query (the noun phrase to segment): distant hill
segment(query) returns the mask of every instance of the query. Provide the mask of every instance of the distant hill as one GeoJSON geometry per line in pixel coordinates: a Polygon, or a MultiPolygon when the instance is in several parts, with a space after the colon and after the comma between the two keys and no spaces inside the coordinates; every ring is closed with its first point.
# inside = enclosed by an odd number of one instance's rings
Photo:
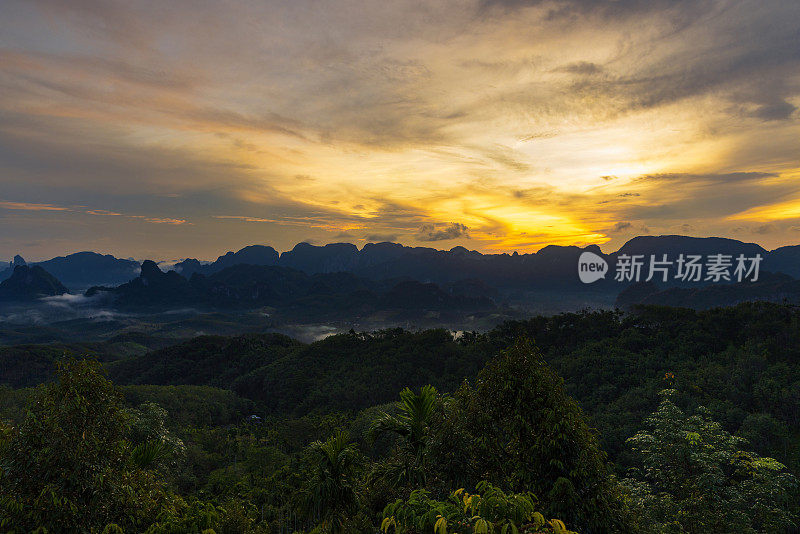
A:
{"type": "Polygon", "coordinates": [[[196,273],[188,280],[174,271],[164,272],[151,260],[143,262],[140,276],[118,287],[93,287],[85,293],[89,297],[107,295],[115,307],[123,309],[165,309],[183,307],[242,309],[269,307],[277,309],[283,316],[301,321],[348,318],[371,315],[380,312],[394,312],[395,316],[418,315],[424,312],[450,314],[495,310],[497,304],[486,295],[492,292],[488,289],[475,296],[459,294],[459,284],[446,289],[434,284],[407,280],[375,281],[340,272],[311,274],[285,267],[256,265],[236,265],[207,276],[196,273]]]}
{"type": "MultiPolygon", "coordinates": [[[[44,261],[31,264],[37,265],[53,275],[69,287],[76,289],[86,288],[95,285],[117,285],[128,281],[139,274],[140,265],[137,261],[116,258],[111,255],[104,255],[93,252],[79,252],[65,256],[61,256],[44,261]]],[[[20,261],[25,265],[25,261],[17,255],[10,268],[0,272],[0,281],[10,277],[13,271],[13,265],[20,261]]]]}
{"type": "Polygon", "coordinates": [[[800,304],[800,281],[782,273],[777,274],[765,273],[758,282],[753,282],[710,284],[703,287],[685,288],[680,287],[662,288],[651,282],[642,282],[632,285],[620,293],[615,304],[621,308],[630,308],[637,305],[655,305],[688,308],[700,310],[736,305],[741,303],[759,301],[777,303],[800,304]]]}
{"type": "Polygon", "coordinates": [[[626,242],[614,255],[625,254],[631,255],[638,254],[648,255],[653,254],[666,254],[671,257],[675,257],[680,254],[698,254],[702,255],[719,254],[736,255],[742,253],[748,256],[759,254],[766,257],[767,251],[757,244],[747,243],[732,239],[715,237],[701,238],[673,235],[665,235],[661,236],[637,236],[626,242]]]}
{"type": "Polygon", "coordinates": [[[115,294],[119,303],[127,307],[136,306],[148,306],[160,304],[168,304],[177,305],[190,303],[196,300],[195,294],[188,281],[174,271],[164,272],[160,270],[156,263],[150,260],[146,260],[142,263],[139,276],[115,288],[105,287],[92,287],[86,292],[86,296],[94,296],[102,292],[106,292],[115,294]]]}
{"type": "Polygon", "coordinates": [[[354,332],[336,335],[307,345],[278,334],[251,334],[235,337],[203,336],[171,347],[107,364],[110,376],[118,384],[209,385],[232,390],[243,397],[259,401],[268,413],[299,416],[315,412],[360,409],[392,401],[403,384],[433,384],[444,391],[452,391],[467,377],[473,376],[492,355],[494,349],[489,343],[458,344],[447,330],[429,330],[417,333],[394,329],[369,334],[354,332]]]}
{"type": "Polygon", "coordinates": [[[16,265],[11,276],[0,283],[0,301],[13,301],[17,302],[30,301],[43,297],[61,295],[68,292],[67,288],[56,278],[39,266],[16,265]]]}
{"type": "Polygon", "coordinates": [[[223,255],[218,257],[213,263],[205,264],[196,259],[190,258],[176,264],[174,270],[188,279],[195,273],[207,275],[218,272],[228,267],[241,264],[258,265],[277,265],[279,257],[278,252],[272,247],[260,245],[250,245],[236,252],[230,251],[223,255]]]}
{"type": "Polygon", "coordinates": [[[19,255],[15,255],[13,259],[6,268],[0,270],[0,281],[6,280],[12,276],[15,266],[23,266],[27,265],[27,264],[23,257],[19,255]]]}
{"type": "Polygon", "coordinates": [[[800,278],[800,245],[780,247],[768,253],[764,263],[764,269],[768,271],[784,273],[796,278],[800,278]]]}

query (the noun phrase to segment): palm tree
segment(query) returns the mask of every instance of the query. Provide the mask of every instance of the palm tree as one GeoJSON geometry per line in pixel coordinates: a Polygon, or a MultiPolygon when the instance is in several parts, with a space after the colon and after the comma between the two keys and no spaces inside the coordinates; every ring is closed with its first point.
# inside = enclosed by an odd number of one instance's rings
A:
{"type": "Polygon", "coordinates": [[[359,457],[358,453],[347,432],[337,431],[333,436],[324,442],[316,441],[310,444],[307,450],[309,454],[310,468],[305,486],[306,507],[314,519],[322,519],[324,528],[333,532],[340,532],[349,513],[355,509],[358,501],[358,496],[354,479],[359,457]]]}
{"type": "Polygon", "coordinates": [[[435,412],[439,396],[436,388],[431,385],[425,385],[417,395],[409,387],[400,392],[400,400],[397,404],[398,413],[394,414],[384,412],[371,424],[368,434],[369,440],[374,441],[378,436],[389,433],[402,437],[405,460],[401,475],[405,481],[425,485],[425,455],[429,434],[431,421],[435,412]]]}

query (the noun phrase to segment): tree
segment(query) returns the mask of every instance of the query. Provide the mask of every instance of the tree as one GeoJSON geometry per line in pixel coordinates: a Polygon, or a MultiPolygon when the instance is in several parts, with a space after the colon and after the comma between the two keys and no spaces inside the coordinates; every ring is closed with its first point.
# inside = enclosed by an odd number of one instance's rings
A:
{"type": "Polygon", "coordinates": [[[430,385],[426,385],[420,389],[419,395],[407,388],[400,392],[400,400],[396,405],[398,413],[394,414],[383,412],[373,421],[368,432],[369,439],[374,442],[377,437],[383,434],[394,434],[403,439],[400,452],[402,468],[395,479],[396,483],[408,482],[424,486],[426,482],[426,454],[431,422],[439,400],[436,388],[430,385]]]}
{"type": "Polygon", "coordinates": [[[442,417],[431,445],[431,470],[436,474],[438,487],[471,487],[481,479],[516,492],[531,491],[542,499],[543,510],[547,515],[559,517],[578,530],[587,534],[626,531],[628,519],[621,488],[608,470],[594,431],[589,428],[577,403],[565,393],[562,379],[545,364],[538,351],[527,340],[519,340],[510,348],[488,363],[478,376],[474,386],[465,385],[458,391],[442,417]]]}
{"type": "Polygon", "coordinates": [[[30,531],[43,526],[52,532],[87,532],[114,523],[126,528],[135,528],[144,524],[154,515],[165,496],[151,473],[137,467],[130,458],[131,444],[125,438],[129,429],[120,394],[102,374],[99,363],[92,360],[69,360],[57,365],[57,381],[39,389],[33,397],[24,420],[19,428],[13,429],[0,461],[0,516],[4,530],[30,531]]]}
{"type": "Polygon", "coordinates": [[[126,410],[129,423],[129,438],[134,445],[131,456],[136,465],[143,468],[156,468],[161,478],[172,478],[177,469],[177,459],[183,456],[185,449],[183,442],[167,428],[168,415],[166,410],[154,402],[144,402],[137,408],[126,410]]]}
{"type": "Polygon", "coordinates": [[[732,435],[711,419],[708,411],[700,406],[696,415],[688,416],[672,401],[675,389],[662,390],[662,400],[656,412],[645,420],[647,427],[628,440],[632,447],[642,457],[642,468],[633,471],[632,478],[625,481],[642,511],[645,531],[662,533],[675,532],[687,533],[726,532],[753,533],[758,532],[784,532],[797,521],[791,510],[796,498],[797,481],[778,461],[742,450],[746,440],[732,435]]]}
{"type": "Polygon", "coordinates": [[[312,520],[321,521],[324,530],[336,533],[345,531],[347,523],[358,507],[357,470],[360,463],[360,457],[347,432],[338,431],[325,442],[319,441],[311,443],[306,451],[307,472],[302,491],[302,505],[312,520]]]}

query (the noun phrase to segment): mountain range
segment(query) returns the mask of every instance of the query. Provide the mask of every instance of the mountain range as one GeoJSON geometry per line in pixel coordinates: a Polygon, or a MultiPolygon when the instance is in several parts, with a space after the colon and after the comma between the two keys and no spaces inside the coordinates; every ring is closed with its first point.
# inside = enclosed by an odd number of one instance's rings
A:
{"type": "MultiPolygon", "coordinates": [[[[646,291],[634,288],[622,295],[632,283],[614,281],[613,267],[623,254],[676,258],[679,254],[762,256],[760,272],[788,274],[787,279],[752,284],[744,294],[726,299],[735,300],[767,292],[771,301],[793,291],[783,286],[800,276],[800,245],[782,247],[769,252],[759,245],[726,238],[699,238],[671,235],[634,237],[618,250],[606,255],[596,244],[585,247],[551,245],[531,254],[484,254],[461,247],[443,250],[390,243],[368,243],[361,249],[347,242],[318,246],[300,242],[291,250],[279,254],[272,246],[253,245],[221,255],[211,263],[189,257],[164,274],[152,260],[140,263],[87,251],[35,263],[73,290],[94,286],[87,294],[111,296],[122,307],[173,305],[201,305],[234,307],[286,305],[324,296],[331,302],[333,294],[357,307],[363,295],[372,308],[389,298],[395,304],[404,298],[412,302],[441,302],[446,310],[454,298],[482,299],[483,307],[489,301],[517,306],[542,306],[561,298],[563,307],[633,305],[635,294],[651,303],[661,301],[689,303],[709,282],[687,282],[671,277],[646,291]],[[588,251],[610,265],[608,275],[589,286],[578,280],[578,258],[588,251]],[[392,292],[400,283],[417,283],[392,292]]],[[[735,285],[717,284],[701,295],[719,295],[743,290],[735,285]]],[[[18,255],[5,271],[0,272],[0,280],[11,277],[16,267],[25,263],[18,255]]]]}
{"type": "Polygon", "coordinates": [[[371,316],[379,312],[391,312],[394,319],[417,316],[423,312],[433,312],[448,316],[466,313],[493,312],[497,304],[485,294],[491,294],[491,288],[482,288],[481,282],[454,284],[444,287],[431,283],[424,283],[414,280],[371,280],[344,272],[309,274],[299,270],[280,266],[237,264],[206,276],[195,271],[188,280],[173,270],[164,273],[154,262],[148,260],[143,263],[139,277],[117,287],[93,287],[86,292],[86,297],[110,299],[115,308],[130,310],[176,307],[196,307],[224,309],[274,308],[285,318],[307,321],[326,320],[371,316]]]}

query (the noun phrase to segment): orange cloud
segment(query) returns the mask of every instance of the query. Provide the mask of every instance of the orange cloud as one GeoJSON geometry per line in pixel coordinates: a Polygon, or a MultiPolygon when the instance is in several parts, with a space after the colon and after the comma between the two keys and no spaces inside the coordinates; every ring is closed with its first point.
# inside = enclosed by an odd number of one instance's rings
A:
{"type": "Polygon", "coordinates": [[[49,204],[26,203],[18,202],[0,201],[0,208],[15,210],[44,211],[70,211],[68,208],[56,206],[49,204]]]}

